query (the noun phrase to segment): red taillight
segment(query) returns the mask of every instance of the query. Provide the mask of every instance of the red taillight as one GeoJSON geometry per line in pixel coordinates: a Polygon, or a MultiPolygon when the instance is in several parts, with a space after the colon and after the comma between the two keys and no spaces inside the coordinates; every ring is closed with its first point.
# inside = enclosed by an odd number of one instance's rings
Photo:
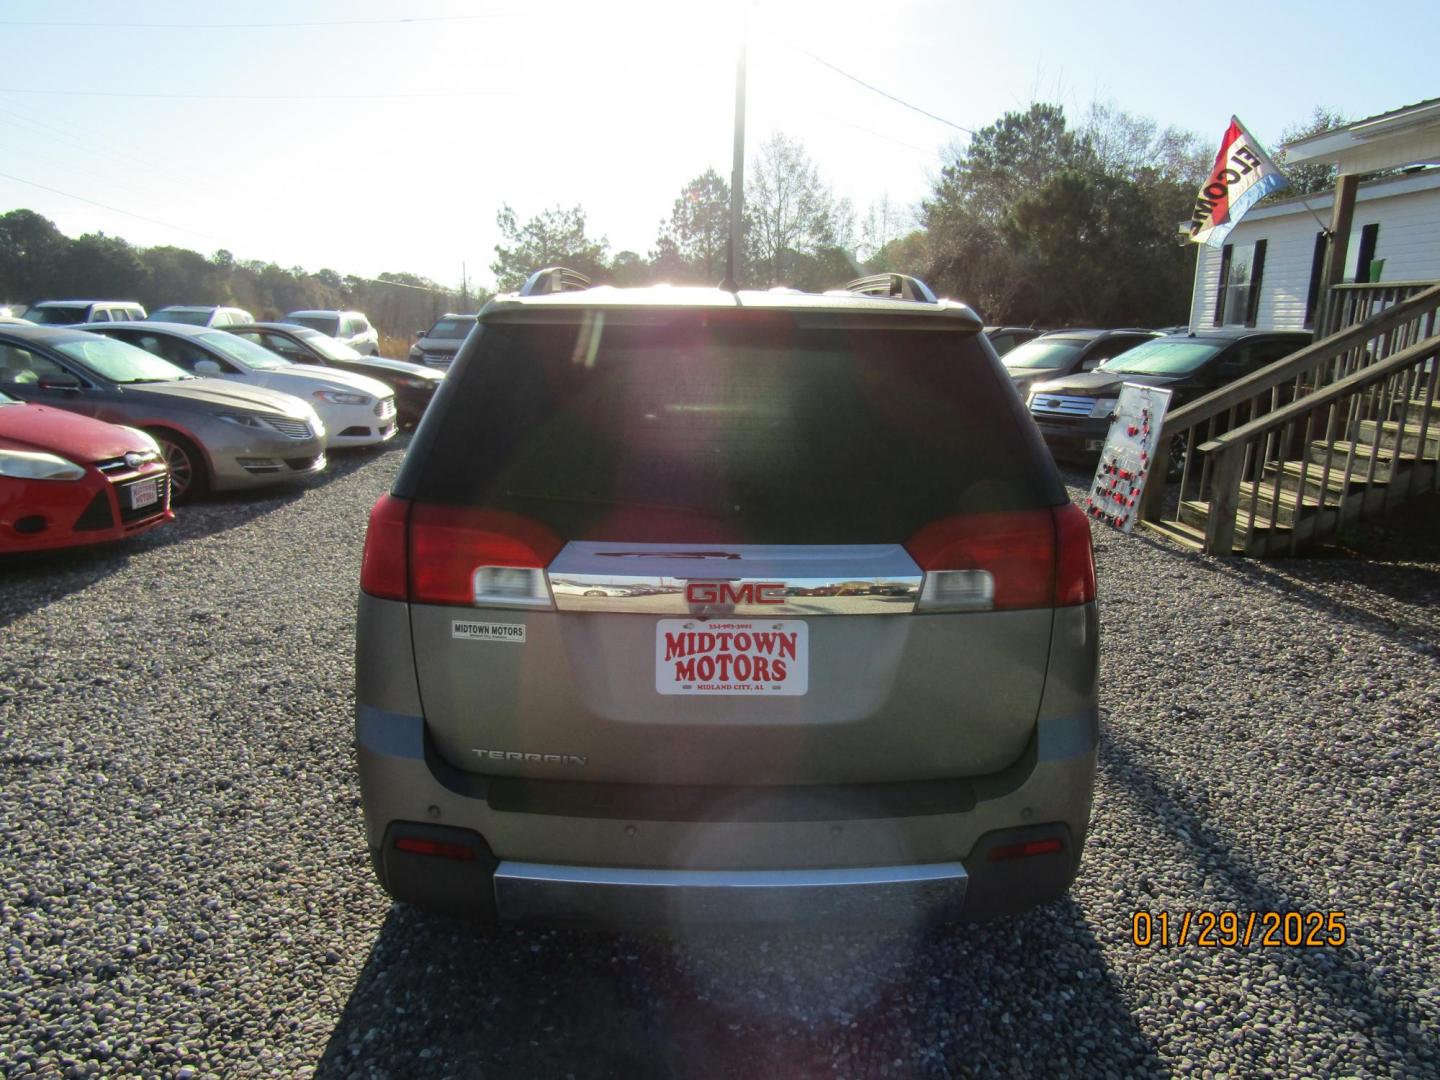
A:
{"type": "Polygon", "coordinates": [[[379,598],[405,601],[407,597],[406,523],[410,505],[408,501],[388,494],[378,500],[371,512],[362,558],[361,587],[365,593],[379,598]]]}
{"type": "Polygon", "coordinates": [[[473,861],[476,857],[476,851],[468,846],[413,837],[400,837],[394,841],[394,848],[399,851],[416,854],[466,861],[473,861]]]}
{"type": "Polygon", "coordinates": [[[416,503],[411,512],[409,526],[410,597],[413,602],[470,606],[476,602],[475,572],[482,567],[542,569],[549,565],[564,543],[545,526],[522,516],[502,511],[482,510],[416,503]]]}
{"type": "Polygon", "coordinates": [[[959,571],[982,571],[990,575],[994,601],[985,606],[990,610],[1009,610],[1082,604],[1095,600],[1096,587],[1089,521],[1073,503],[1060,508],[952,516],[925,527],[905,544],[907,551],[927,576],[959,571]]]}
{"type": "Polygon", "coordinates": [[[1055,527],[1050,509],[1042,510],[961,515],[943,519],[924,528],[905,545],[912,558],[925,572],[978,570],[988,572],[993,580],[993,610],[1046,607],[1052,606],[1055,559],[1055,527]]]}
{"type": "Polygon", "coordinates": [[[1056,837],[1003,846],[992,849],[987,856],[987,860],[991,862],[1044,855],[1063,851],[1064,847],[1063,842],[1056,837]]]}
{"type": "Polygon", "coordinates": [[[1078,506],[1068,504],[1054,511],[1058,550],[1056,571],[1055,606],[1079,605],[1094,601],[1098,597],[1090,520],[1078,506]]]}

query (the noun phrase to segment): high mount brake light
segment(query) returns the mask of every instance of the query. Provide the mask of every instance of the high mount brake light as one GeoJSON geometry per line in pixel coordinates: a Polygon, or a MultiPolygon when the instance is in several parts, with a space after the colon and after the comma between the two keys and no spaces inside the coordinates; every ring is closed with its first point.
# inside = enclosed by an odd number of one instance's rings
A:
{"type": "Polygon", "coordinates": [[[564,544],[547,528],[522,515],[412,502],[388,495],[381,498],[372,512],[362,564],[362,589],[371,596],[424,603],[470,606],[548,607],[552,604],[543,571],[564,544]]]}
{"type": "Polygon", "coordinates": [[[925,574],[917,612],[948,612],[1028,609],[1082,604],[1095,600],[1096,590],[1089,521],[1081,510],[1071,504],[1056,508],[955,516],[927,525],[904,546],[925,574]]]}

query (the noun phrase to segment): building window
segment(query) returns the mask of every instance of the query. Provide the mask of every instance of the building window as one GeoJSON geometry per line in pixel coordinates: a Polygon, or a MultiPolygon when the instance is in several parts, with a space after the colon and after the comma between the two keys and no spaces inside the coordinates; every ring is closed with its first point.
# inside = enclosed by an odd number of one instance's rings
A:
{"type": "Polygon", "coordinates": [[[1256,325],[1266,244],[1264,239],[1249,245],[1225,245],[1223,249],[1219,285],[1214,322],[1218,325],[1256,325]]]}
{"type": "Polygon", "coordinates": [[[1347,282],[1366,283],[1371,280],[1371,272],[1375,257],[1379,228],[1378,222],[1364,225],[1358,232],[1358,238],[1353,232],[1347,254],[1345,273],[1343,280],[1347,282]]]}

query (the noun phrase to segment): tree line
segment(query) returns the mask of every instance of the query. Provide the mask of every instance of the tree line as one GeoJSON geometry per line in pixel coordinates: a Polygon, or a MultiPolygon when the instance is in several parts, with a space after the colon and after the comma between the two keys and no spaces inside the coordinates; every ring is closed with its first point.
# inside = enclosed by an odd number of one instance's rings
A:
{"type": "MultiPolygon", "coordinates": [[[[969,301],[989,322],[1047,325],[1156,326],[1183,321],[1189,305],[1193,250],[1178,233],[1215,152],[1200,136],[1098,103],[1074,123],[1059,105],[1039,103],[1008,113],[943,151],[941,168],[918,206],[902,208],[883,196],[861,214],[827,185],[799,139],[777,132],[761,143],[747,167],[739,277],[745,287],[789,286],[809,291],[833,288],[867,272],[898,271],[922,275],[938,293],[969,301]]],[[[385,273],[374,279],[235,258],[224,249],[207,256],[175,246],[140,248],[99,232],[69,239],[38,213],[16,210],[0,216],[0,301],[63,297],[134,298],[152,308],[167,303],[231,303],[266,319],[304,307],[363,309],[384,332],[405,335],[447,310],[474,311],[486,294],[455,290],[411,273],[385,273]]],[[[716,285],[726,273],[731,186],[711,168],[681,187],[648,252],[611,251],[607,237],[591,235],[584,206],[549,208],[523,222],[508,204],[497,213],[500,238],[490,267],[498,291],[514,290],[535,268],[564,264],[602,283],[716,285]]],[[[1318,108],[1310,120],[1287,130],[1281,138],[1294,138],[1343,123],[1342,117],[1318,108]]],[[[1314,191],[1334,178],[1306,173],[1295,186],[1314,191]]]]}
{"type": "Polygon", "coordinates": [[[239,260],[224,248],[208,256],[177,246],[138,247],[101,231],[69,239],[46,217],[25,208],[0,214],[0,303],[72,298],[137,300],[150,310],[169,304],[240,306],[262,320],[275,319],[287,312],[306,308],[362,310],[382,332],[403,337],[429,325],[444,311],[473,311],[483,299],[410,273],[383,273],[373,280],[327,269],[313,271],[256,260],[239,260]]]}

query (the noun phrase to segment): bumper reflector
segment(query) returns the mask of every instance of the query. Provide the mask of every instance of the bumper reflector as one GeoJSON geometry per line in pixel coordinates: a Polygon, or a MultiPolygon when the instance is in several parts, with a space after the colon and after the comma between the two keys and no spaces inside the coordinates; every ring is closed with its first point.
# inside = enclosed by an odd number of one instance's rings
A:
{"type": "Polygon", "coordinates": [[[988,853],[987,860],[993,862],[1056,853],[1064,850],[1064,843],[1058,838],[1048,838],[994,848],[988,853]]]}
{"type": "Polygon", "coordinates": [[[465,845],[431,840],[415,837],[403,836],[395,840],[394,846],[396,850],[409,853],[465,861],[472,861],[477,857],[474,849],[465,845]]]}

